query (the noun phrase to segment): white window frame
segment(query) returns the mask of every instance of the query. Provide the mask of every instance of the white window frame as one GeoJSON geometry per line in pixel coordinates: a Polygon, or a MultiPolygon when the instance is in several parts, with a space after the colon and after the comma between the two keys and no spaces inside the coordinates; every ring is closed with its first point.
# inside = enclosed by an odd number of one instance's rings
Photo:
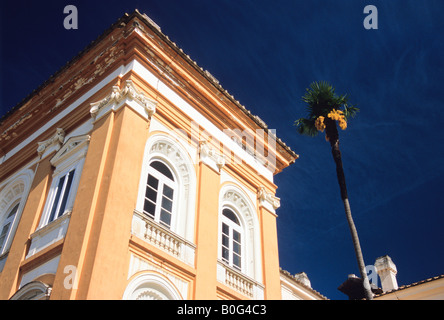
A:
{"type": "MultiPolygon", "coordinates": [[[[18,204],[19,206],[8,232],[8,234],[0,250],[0,257],[3,257],[9,250],[24,208],[31,186],[32,181],[34,177],[34,171],[30,169],[26,169],[21,171],[6,181],[0,184],[0,188],[3,188],[0,194],[0,224],[3,229],[4,222],[13,208],[18,204]]],[[[1,259],[0,260],[0,273],[2,268],[1,259]]]]}
{"type": "Polygon", "coordinates": [[[83,160],[82,162],[68,168],[59,173],[53,177],[53,181],[48,196],[48,198],[40,226],[42,227],[56,220],[68,212],[71,212],[73,205],[78,185],[80,178],[80,173],[83,166],[83,160]],[[59,212],[61,203],[66,191],[65,187],[68,179],[65,178],[74,170],[74,177],[71,183],[70,189],[68,192],[68,197],[66,203],[65,208],[63,212],[59,212]],[[60,180],[65,177],[64,183],[62,187],[63,188],[57,203],[54,202],[57,195],[58,188],[60,180]],[[52,209],[56,203],[57,207],[54,217],[50,221],[52,209]]]}
{"type": "Polygon", "coordinates": [[[176,224],[177,214],[176,210],[177,206],[178,192],[178,182],[173,170],[167,163],[159,159],[155,158],[149,162],[148,167],[148,173],[146,177],[145,194],[148,187],[148,178],[150,175],[158,180],[156,202],[154,203],[155,207],[154,217],[145,211],[145,203],[146,199],[144,200],[143,213],[154,220],[156,222],[170,229],[172,229],[176,224]],[[164,187],[165,185],[169,187],[173,190],[172,206],[171,213],[171,217],[169,225],[161,220],[162,200],[164,187]],[[150,165],[154,162],[159,162],[166,166],[174,178],[174,182],[159,171],[150,165]],[[159,192],[160,189],[163,192],[159,192]]]}
{"type": "Polygon", "coordinates": [[[221,261],[231,267],[241,272],[245,272],[245,255],[244,251],[245,247],[245,234],[244,229],[242,225],[241,220],[237,212],[233,208],[229,207],[223,207],[221,213],[221,220],[219,232],[220,241],[219,250],[219,256],[221,261]],[[240,234],[240,255],[239,253],[240,261],[240,266],[234,263],[234,255],[237,254],[234,250],[234,241],[238,242],[234,239],[234,230],[240,234]],[[223,214],[223,210],[228,210],[232,212],[236,217],[239,223],[237,223],[223,214]],[[223,238],[225,234],[223,231],[223,227],[224,223],[228,228],[228,248],[224,243],[223,238]],[[228,260],[223,255],[223,250],[224,248],[228,249],[228,260]]]}
{"type": "Polygon", "coordinates": [[[9,241],[9,239],[11,235],[15,220],[19,213],[20,205],[20,198],[19,201],[15,201],[13,205],[12,204],[6,212],[6,213],[5,217],[1,223],[0,228],[0,255],[4,253],[7,249],[9,241]],[[9,225],[8,228],[4,234],[3,233],[4,230],[7,225],[9,225]],[[11,216],[13,210],[15,210],[14,214],[11,216]]]}
{"type": "MultiPolygon", "coordinates": [[[[86,135],[69,138],[50,161],[55,168],[51,185],[38,229],[40,229],[68,213],[72,211],[85,159],[87,149],[90,137],[86,135]],[[50,217],[60,180],[73,170],[75,170],[64,211],[60,213],[50,221],[50,217]]],[[[62,201],[63,197],[61,194],[59,201],[62,201]]],[[[60,206],[60,202],[56,205],[60,206]]]]}
{"type": "Polygon", "coordinates": [[[137,200],[135,208],[138,213],[142,215],[143,213],[148,173],[148,164],[155,160],[159,160],[165,163],[174,175],[177,186],[176,198],[174,202],[175,208],[175,215],[169,230],[175,234],[183,238],[191,243],[195,243],[195,221],[196,207],[197,185],[197,178],[192,156],[191,155],[197,153],[197,149],[189,149],[188,145],[177,140],[170,134],[159,129],[160,123],[154,118],[151,119],[150,129],[155,131],[147,140],[143,159],[143,163],[139,183],[137,200]]]}
{"type": "Polygon", "coordinates": [[[232,268],[222,260],[221,237],[223,216],[222,211],[225,207],[231,209],[236,215],[242,228],[242,264],[240,273],[249,277],[261,284],[263,278],[262,271],[262,262],[260,226],[256,209],[253,203],[253,195],[249,196],[248,191],[244,191],[242,187],[231,181],[222,186],[219,194],[218,235],[218,260],[220,264],[232,268]]]}

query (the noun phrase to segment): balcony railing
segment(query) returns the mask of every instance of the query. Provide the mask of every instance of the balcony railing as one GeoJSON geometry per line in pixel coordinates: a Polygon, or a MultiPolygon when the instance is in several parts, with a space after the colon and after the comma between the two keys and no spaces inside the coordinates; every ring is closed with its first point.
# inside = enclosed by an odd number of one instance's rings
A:
{"type": "Polygon", "coordinates": [[[133,234],[158,248],[194,267],[195,245],[187,240],[178,235],[169,229],[161,225],[141,212],[134,211],[132,225],[132,234],[133,234]]]}
{"type": "Polygon", "coordinates": [[[264,298],[264,289],[262,285],[253,279],[242,273],[227,265],[223,262],[219,260],[218,265],[217,280],[238,292],[252,299],[259,300],[264,298]]]}

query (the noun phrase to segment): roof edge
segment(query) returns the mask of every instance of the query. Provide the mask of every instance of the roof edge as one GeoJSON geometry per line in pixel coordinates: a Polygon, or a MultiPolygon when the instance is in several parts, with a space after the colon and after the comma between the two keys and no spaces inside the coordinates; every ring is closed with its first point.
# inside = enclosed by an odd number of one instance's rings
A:
{"type": "Polygon", "coordinates": [[[224,89],[214,77],[208,71],[203,69],[177,46],[174,42],[170,40],[168,36],[161,32],[161,28],[150,18],[145,14],[141,14],[137,8],[130,14],[126,13],[103,32],[94,40],[89,43],[86,47],[59,69],[46,80],[18,103],[6,112],[0,119],[0,127],[5,120],[42,90],[48,85],[53,82],[55,78],[65,71],[102,40],[116,28],[123,23],[127,23],[135,17],[139,18],[143,22],[164,41],[172,48],[200,74],[230,101],[234,104],[248,117],[252,120],[262,129],[275,139],[279,146],[285,150],[291,157],[289,164],[293,163],[300,157],[296,153],[271,131],[269,129],[265,122],[257,116],[252,114],[251,112],[224,89]]]}

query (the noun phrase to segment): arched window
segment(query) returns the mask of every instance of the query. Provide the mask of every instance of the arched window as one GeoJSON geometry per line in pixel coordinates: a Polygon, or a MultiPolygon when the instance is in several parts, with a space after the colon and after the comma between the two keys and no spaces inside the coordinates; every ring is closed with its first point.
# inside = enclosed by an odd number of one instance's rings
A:
{"type": "Polygon", "coordinates": [[[241,188],[230,183],[223,186],[220,191],[219,202],[219,213],[218,258],[219,262],[218,267],[227,267],[238,271],[259,282],[262,282],[261,246],[260,229],[258,219],[255,208],[253,204],[253,196],[246,192],[241,188]]]}
{"type": "Polygon", "coordinates": [[[221,239],[221,246],[222,260],[230,266],[241,271],[243,266],[242,261],[243,250],[242,248],[243,238],[244,238],[241,225],[239,220],[235,213],[231,209],[225,208],[222,211],[221,224],[222,222],[221,239]]]}
{"type": "Polygon", "coordinates": [[[23,211],[34,174],[33,170],[27,169],[19,173],[18,173],[0,185],[0,189],[3,188],[0,192],[0,273],[5,261],[6,255],[12,243],[21,215],[23,211]]]}
{"type": "MultiPolygon", "coordinates": [[[[139,219],[136,215],[140,214],[140,218],[145,220],[150,219],[157,220],[161,226],[165,226],[170,231],[186,240],[190,243],[194,243],[195,231],[195,218],[196,194],[197,190],[196,183],[196,174],[192,159],[190,152],[183,144],[164,133],[156,133],[147,140],[143,160],[143,164],[139,184],[139,188],[135,210],[139,214],[135,214],[134,223],[139,219]]],[[[133,231],[136,235],[138,231],[134,229],[133,231]]],[[[190,257],[190,261],[195,259],[190,257]]]]}
{"type": "Polygon", "coordinates": [[[146,189],[143,209],[144,213],[156,221],[169,228],[171,226],[175,204],[175,200],[177,191],[177,182],[168,166],[161,161],[155,160],[150,163],[148,170],[148,175],[146,185],[146,189]]]}
{"type": "Polygon", "coordinates": [[[0,230],[0,254],[2,253],[6,243],[7,238],[8,239],[14,219],[18,210],[20,203],[17,203],[8,213],[6,217],[2,223],[0,230]]]}

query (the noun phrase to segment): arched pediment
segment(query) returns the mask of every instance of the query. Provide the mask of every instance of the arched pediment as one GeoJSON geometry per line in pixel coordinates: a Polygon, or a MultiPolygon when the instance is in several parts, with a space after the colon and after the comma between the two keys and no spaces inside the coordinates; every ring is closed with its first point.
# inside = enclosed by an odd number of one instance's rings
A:
{"type": "Polygon", "coordinates": [[[171,140],[165,137],[156,137],[150,148],[150,153],[155,154],[157,153],[162,155],[168,159],[172,163],[177,172],[178,170],[177,174],[181,176],[183,180],[183,184],[188,185],[190,181],[190,170],[189,166],[191,162],[189,158],[184,153],[178,143],[171,140]]]}
{"type": "MultiPolygon", "coordinates": [[[[61,163],[70,158],[78,153],[78,158],[84,157],[86,154],[87,147],[89,143],[90,139],[90,135],[82,135],[69,138],[61,147],[51,159],[50,161],[53,166],[56,167],[61,163]]],[[[76,161],[71,159],[71,162],[76,161]]]]}
{"type": "Polygon", "coordinates": [[[41,281],[31,281],[19,289],[9,300],[48,300],[51,293],[52,287],[45,283],[41,281]]]}
{"type": "Polygon", "coordinates": [[[246,224],[249,228],[253,228],[255,224],[253,213],[253,207],[251,203],[249,203],[247,196],[235,186],[227,187],[222,192],[222,197],[221,199],[223,204],[231,204],[241,215],[242,219],[246,224]]]}
{"type": "Polygon", "coordinates": [[[179,292],[175,286],[165,277],[159,274],[152,272],[143,272],[132,279],[128,285],[123,295],[123,300],[183,300],[179,292]]]}

